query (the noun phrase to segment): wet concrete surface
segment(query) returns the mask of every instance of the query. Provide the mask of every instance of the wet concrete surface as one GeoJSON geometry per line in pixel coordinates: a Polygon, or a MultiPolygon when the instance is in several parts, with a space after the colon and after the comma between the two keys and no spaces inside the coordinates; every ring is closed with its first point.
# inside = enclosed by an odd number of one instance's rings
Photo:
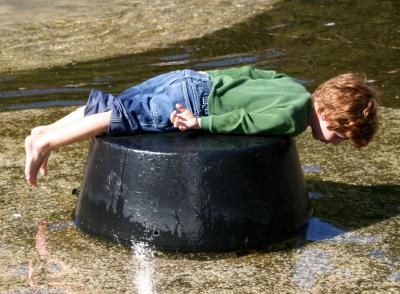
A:
{"type": "Polygon", "coordinates": [[[0,124],[5,127],[0,141],[1,151],[0,159],[2,206],[0,213],[1,226],[0,283],[3,293],[19,291],[30,293],[34,288],[47,293],[87,293],[94,291],[105,293],[125,292],[140,293],[214,293],[218,291],[229,293],[271,293],[368,292],[393,293],[399,288],[400,246],[398,235],[399,230],[400,188],[397,177],[400,171],[398,144],[400,137],[398,122],[392,123],[399,114],[399,110],[383,108],[381,114],[385,133],[380,133],[374,142],[362,151],[354,151],[348,143],[335,148],[312,140],[309,131],[296,139],[309,191],[313,193],[319,193],[319,197],[312,199],[314,214],[306,231],[285,241],[265,246],[265,250],[232,252],[215,254],[188,254],[155,251],[143,244],[135,243],[129,248],[89,236],[79,231],[71,222],[71,214],[77,197],[70,192],[80,185],[88,144],[82,143],[62,149],[51,156],[49,178],[39,178],[39,187],[33,190],[26,185],[23,174],[24,153],[21,143],[26,133],[32,125],[45,123],[70,111],[71,107],[4,112],[0,117],[0,124]]]}
{"type": "Polygon", "coordinates": [[[399,1],[302,1],[287,1],[270,11],[256,16],[239,24],[196,40],[178,43],[171,47],[151,50],[145,53],[106,60],[0,76],[0,195],[0,293],[227,293],[397,293],[400,288],[400,184],[400,154],[399,51],[398,38],[392,37],[400,32],[398,20],[399,1]],[[39,188],[32,189],[26,184],[23,173],[24,160],[23,139],[33,126],[49,123],[71,111],[76,107],[55,107],[67,103],[82,104],[90,88],[95,87],[117,93],[128,85],[160,72],[183,67],[202,69],[251,63],[263,68],[271,68],[290,73],[311,89],[324,78],[349,70],[364,72],[375,86],[383,91],[379,133],[365,149],[355,151],[347,142],[335,147],[314,141],[308,131],[295,139],[313,208],[313,217],[303,231],[276,244],[266,244],[264,249],[210,254],[194,254],[156,251],[139,242],[127,247],[102,240],[80,232],[72,223],[72,213],[77,198],[71,191],[80,186],[88,148],[88,141],[63,148],[51,155],[49,177],[39,179],[39,188]]]}

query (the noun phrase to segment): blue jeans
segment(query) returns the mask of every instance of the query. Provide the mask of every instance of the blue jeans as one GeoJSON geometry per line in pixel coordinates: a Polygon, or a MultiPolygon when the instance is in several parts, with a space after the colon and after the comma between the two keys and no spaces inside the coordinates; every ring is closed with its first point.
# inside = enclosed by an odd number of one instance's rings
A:
{"type": "Polygon", "coordinates": [[[179,70],[157,76],[146,81],[138,85],[129,88],[116,97],[110,94],[106,94],[97,90],[91,90],[85,110],[85,116],[106,111],[111,110],[111,117],[109,122],[108,135],[113,136],[127,135],[139,133],[176,131],[169,119],[171,113],[175,108],[176,103],[182,104],[188,109],[193,112],[196,117],[204,116],[208,115],[207,106],[207,99],[210,93],[212,85],[207,74],[190,70],[179,70]]]}

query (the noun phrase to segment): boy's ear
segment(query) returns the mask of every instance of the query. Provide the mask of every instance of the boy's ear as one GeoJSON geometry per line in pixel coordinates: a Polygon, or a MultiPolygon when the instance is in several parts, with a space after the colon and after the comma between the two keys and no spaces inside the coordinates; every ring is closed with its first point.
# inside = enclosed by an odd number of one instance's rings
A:
{"type": "Polygon", "coordinates": [[[321,111],[320,116],[323,121],[326,121],[326,116],[324,112],[322,112],[321,111]]]}

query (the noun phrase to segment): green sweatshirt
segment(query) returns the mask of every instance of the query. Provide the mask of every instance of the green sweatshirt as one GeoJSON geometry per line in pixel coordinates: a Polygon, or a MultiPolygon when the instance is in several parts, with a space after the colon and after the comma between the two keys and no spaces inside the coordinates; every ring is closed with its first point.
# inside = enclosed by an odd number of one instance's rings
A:
{"type": "Polygon", "coordinates": [[[208,71],[212,84],[212,89],[208,99],[208,116],[201,117],[201,129],[207,130],[213,133],[238,134],[281,135],[289,135],[294,136],[299,134],[307,128],[311,111],[310,93],[301,85],[289,76],[271,71],[257,69],[250,66],[245,67],[208,71]]]}

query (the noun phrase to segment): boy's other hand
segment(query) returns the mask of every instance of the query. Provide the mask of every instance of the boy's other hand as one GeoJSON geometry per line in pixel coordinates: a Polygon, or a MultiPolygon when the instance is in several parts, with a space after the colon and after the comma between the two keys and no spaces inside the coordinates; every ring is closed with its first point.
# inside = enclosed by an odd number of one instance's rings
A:
{"type": "Polygon", "coordinates": [[[180,130],[181,131],[186,131],[192,129],[200,129],[199,120],[193,113],[180,104],[176,104],[176,110],[173,111],[170,116],[170,120],[174,127],[180,130]]]}

